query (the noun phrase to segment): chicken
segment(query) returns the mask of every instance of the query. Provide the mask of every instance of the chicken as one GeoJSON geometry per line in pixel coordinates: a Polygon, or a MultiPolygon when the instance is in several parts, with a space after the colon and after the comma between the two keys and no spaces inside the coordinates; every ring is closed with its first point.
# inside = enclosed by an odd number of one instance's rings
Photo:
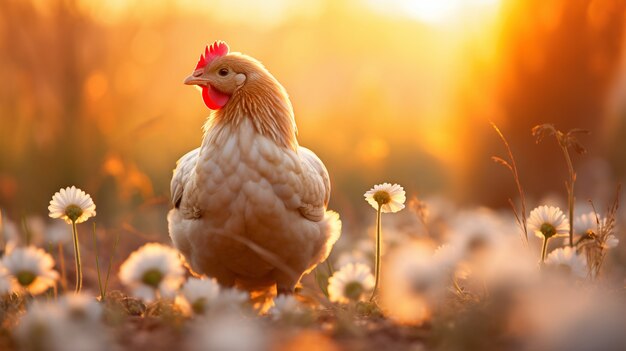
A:
{"type": "Polygon", "coordinates": [[[230,53],[226,43],[217,41],[205,50],[192,74],[183,83],[201,87],[203,101],[212,111],[204,127],[204,136],[200,147],[187,153],[178,161],[171,183],[172,203],[174,207],[168,214],[169,233],[174,244],[184,256],[192,272],[216,278],[223,286],[237,286],[252,291],[269,291],[275,286],[279,294],[291,294],[301,277],[327,258],[341,231],[341,222],[337,213],[327,210],[330,194],[330,180],[325,166],[313,152],[298,145],[296,128],[292,106],[285,90],[260,62],[249,56],[239,53],[230,53]]]}

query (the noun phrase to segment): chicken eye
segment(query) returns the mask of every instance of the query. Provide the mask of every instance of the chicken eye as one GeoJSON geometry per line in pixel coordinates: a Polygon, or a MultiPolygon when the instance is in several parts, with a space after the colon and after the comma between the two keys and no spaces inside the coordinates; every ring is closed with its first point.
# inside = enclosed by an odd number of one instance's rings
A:
{"type": "Polygon", "coordinates": [[[222,68],[218,71],[218,75],[219,75],[223,77],[227,76],[229,72],[230,71],[226,68],[222,68]]]}

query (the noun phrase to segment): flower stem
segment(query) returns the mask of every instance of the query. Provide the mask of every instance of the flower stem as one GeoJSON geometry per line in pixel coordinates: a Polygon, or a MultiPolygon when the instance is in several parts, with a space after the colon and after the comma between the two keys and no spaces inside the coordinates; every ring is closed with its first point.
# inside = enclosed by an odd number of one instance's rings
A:
{"type": "Polygon", "coordinates": [[[59,268],[61,272],[61,286],[64,292],[68,291],[67,290],[67,280],[65,264],[63,245],[64,244],[60,243],[58,245],[58,257],[60,266],[59,268]]]}
{"type": "Polygon", "coordinates": [[[120,238],[119,232],[117,232],[115,241],[112,249],[106,276],[104,286],[102,299],[104,300],[107,291],[109,279],[113,262],[114,256],[119,242],[119,238],[120,238]]]}
{"type": "Polygon", "coordinates": [[[569,234],[569,246],[572,247],[574,246],[573,238],[574,226],[574,200],[575,202],[574,193],[574,185],[576,178],[576,174],[574,170],[570,155],[568,149],[566,145],[561,145],[562,150],[567,164],[570,180],[566,183],[567,189],[568,200],[569,218],[569,223],[570,227],[569,234]]]}
{"type": "Polygon", "coordinates": [[[329,256],[326,260],[326,263],[328,271],[328,275],[331,276],[334,274],[334,270],[332,264],[331,265],[330,253],[329,256]]]}
{"type": "Polygon", "coordinates": [[[31,245],[32,234],[28,224],[25,217],[23,215],[22,220],[22,225],[24,230],[25,238],[25,243],[27,247],[31,245]]]}
{"type": "Polygon", "coordinates": [[[548,241],[549,239],[544,237],[543,239],[541,257],[541,264],[543,265],[545,261],[545,259],[547,252],[548,241]]]}
{"type": "Polygon", "coordinates": [[[373,289],[372,294],[370,298],[371,303],[376,295],[379,284],[380,279],[381,249],[381,235],[382,237],[381,228],[381,214],[382,206],[380,203],[377,210],[377,229],[376,234],[375,269],[375,285],[373,289]]]}
{"type": "Polygon", "coordinates": [[[96,229],[96,225],[94,221],[93,228],[93,237],[95,256],[97,275],[98,281],[98,285],[100,292],[100,297],[102,301],[104,301],[105,295],[103,289],[102,281],[101,277],[99,259],[97,242],[96,229]]]}
{"type": "Polygon", "coordinates": [[[76,221],[72,221],[72,229],[74,248],[76,267],[76,286],[75,293],[79,293],[82,288],[82,267],[81,263],[79,246],[77,229],[76,225],[76,221]]]}

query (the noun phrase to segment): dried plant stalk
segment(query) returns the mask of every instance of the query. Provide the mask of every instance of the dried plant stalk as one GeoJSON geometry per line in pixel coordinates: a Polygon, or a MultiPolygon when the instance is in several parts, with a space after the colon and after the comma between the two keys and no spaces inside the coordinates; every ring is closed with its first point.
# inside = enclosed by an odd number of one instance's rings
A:
{"type": "Polygon", "coordinates": [[[497,126],[492,122],[490,122],[492,126],[502,141],[508,153],[508,161],[500,157],[495,156],[491,157],[493,161],[502,165],[509,169],[513,176],[520,197],[521,205],[521,214],[517,209],[512,199],[509,198],[509,204],[511,205],[516,221],[522,232],[522,240],[525,246],[528,247],[528,235],[526,215],[527,211],[524,192],[520,180],[518,170],[512,151],[506,138],[497,126]]]}
{"type": "Polygon", "coordinates": [[[532,127],[532,134],[536,139],[536,143],[541,142],[545,136],[554,135],[564,155],[567,165],[569,180],[565,182],[568,198],[569,220],[570,229],[569,236],[569,246],[574,247],[573,237],[574,205],[575,200],[574,193],[574,184],[576,180],[576,175],[568,148],[573,148],[578,154],[585,154],[586,150],[578,140],[575,135],[578,134],[589,134],[589,131],[581,129],[572,129],[565,133],[556,129],[556,127],[552,124],[543,124],[532,127]]]}
{"type": "Polygon", "coordinates": [[[619,207],[619,196],[621,189],[621,185],[617,186],[614,202],[608,207],[606,216],[603,220],[598,214],[593,203],[591,203],[596,217],[597,230],[594,232],[588,232],[576,242],[577,249],[585,252],[589,268],[589,272],[592,278],[597,278],[599,274],[609,247],[607,243],[610,238],[615,236],[616,221],[618,215],[617,211],[619,207]]]}

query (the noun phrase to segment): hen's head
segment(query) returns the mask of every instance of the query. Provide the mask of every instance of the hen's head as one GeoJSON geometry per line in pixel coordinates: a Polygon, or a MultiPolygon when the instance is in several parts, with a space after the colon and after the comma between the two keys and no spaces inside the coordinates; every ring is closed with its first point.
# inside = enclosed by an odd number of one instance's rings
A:
{"type": "Polygon", "coordinates": [[[250,75],[259,69],[259,64],[252,58],[236,53],[229,53],[229,47],[224,41],[216,41],[211,45],[206,47],[204,52],[201,56],[192,74],[185,79],[184,83],[188,85],[198,85],[202,90],[203,100],[207,107],[213,110],[217,110],[223,107],[237,90],[243,87],[250,75]]]}
{"type": "Polygon", "coordinates": [[[212,115],[211,123],[215,122],[226,123],[233,122],[237,124],[240,119],[249,117],[258,132],[275,140],[278,144],[297,148],[296,129],[292,107],[287,94],[282,86],[263,66],[260,62],[249,56],[239,53],[230,53],[227,44],[221,41],[216,41],[205,49],[192,74],[185,79],[184,83],[190,85],[198,85],[202,90],[202,95],[204,102],[208,108],[218,111],[212,115]]]}

